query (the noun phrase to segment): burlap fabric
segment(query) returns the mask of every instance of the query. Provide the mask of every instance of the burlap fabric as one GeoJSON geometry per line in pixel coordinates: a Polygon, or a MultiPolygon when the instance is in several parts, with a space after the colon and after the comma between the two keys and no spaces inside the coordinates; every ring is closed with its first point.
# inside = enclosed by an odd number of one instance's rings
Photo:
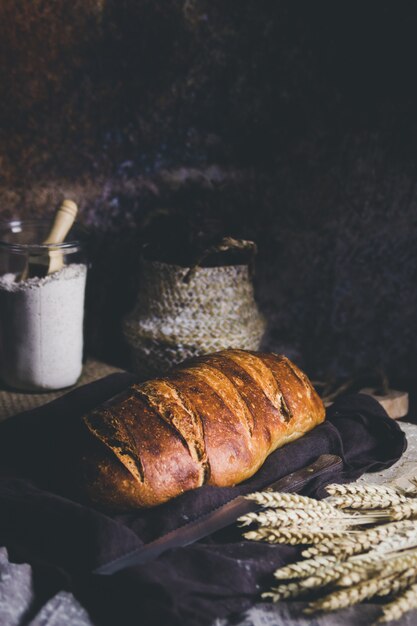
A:
{"type": "Polygon", "coordinates": [[[231,347],[253,350],[258,349],[265,329],[265,322],[256,305],[251,277],[248,265],[234,265],[215,267],[196,267],[188,281],[189,268],[159,262],[143,260],[141,266],[139,292],[136,307],[124,322],[124,334],[131,348],[134,371],[141,375],[152,375],[163,371],[187,358],[231,347]]]}
{"type": "MultiPolygon", "coordinates": [[[[57,398],[71,390],[67,388],[58,391],[39,393],[26,392],[10,390],[0,386],[0,421],[19,413],[45,404],[57,398]]],[[[113,373],[123,371],[118,368],[95,360],[89,359],[84,365],[82,374],[76,385],[73,388],[92,382],[113,373]]]]}

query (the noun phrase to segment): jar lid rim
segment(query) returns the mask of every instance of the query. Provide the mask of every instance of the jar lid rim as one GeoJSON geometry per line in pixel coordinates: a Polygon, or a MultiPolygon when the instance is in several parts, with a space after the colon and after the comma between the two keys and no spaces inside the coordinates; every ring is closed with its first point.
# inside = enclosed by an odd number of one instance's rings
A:
{"type": "Polygon", "coordinates": [[[88,232],[86,228],[78,223],[73,224],[78,233],[82,236],[80,238],[67,240],[61,243],[44,243],[38,244],[32,243],[24,244],[5,241],[1,237],[6,233],[21,232],[23,226],[39,226],[41,225],[50,226],[51,222],[50,219],[28,219],[22,219],[0,220],[0,249],[6,250],[12,252],[25,254],[30,253],[36,255],[43,255],[52,250],[65,250],[68,252],[73,249],[78,250],[88,232]]]}

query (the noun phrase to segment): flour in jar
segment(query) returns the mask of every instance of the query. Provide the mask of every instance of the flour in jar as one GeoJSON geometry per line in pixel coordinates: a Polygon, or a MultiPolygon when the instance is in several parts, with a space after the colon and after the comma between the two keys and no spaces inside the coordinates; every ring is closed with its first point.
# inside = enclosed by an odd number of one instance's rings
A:
{"type": "Polygon", "coordinates": [[[80,375],[82,368],[84,303],[87,268],[85,264],[69,264],[59,271],[42,278],[36,277],[20,282],[16,281],[15,274],[6,274],[0,277],[0,316],[1,376],[4,382],[12,387],[27,390],[47,390],[64,388],[74,384],[80,375]]]}

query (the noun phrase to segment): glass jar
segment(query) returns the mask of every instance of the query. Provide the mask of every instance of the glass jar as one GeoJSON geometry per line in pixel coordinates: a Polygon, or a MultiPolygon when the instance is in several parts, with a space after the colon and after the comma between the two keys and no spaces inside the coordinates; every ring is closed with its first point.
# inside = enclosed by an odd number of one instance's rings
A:
{"type": "Polygon", "coordinates": [[[35,220],[21,221],[0,222],[0,377],[7,386],[28,391],[54,390],[68,387],[77,382],[82,370],[84,302],[87,271],[85,252],[85,231],[76,225],[72,227],[64,243],[56,244],[42,243],[47,237],[51,224],[49,220],[35,220]]]}

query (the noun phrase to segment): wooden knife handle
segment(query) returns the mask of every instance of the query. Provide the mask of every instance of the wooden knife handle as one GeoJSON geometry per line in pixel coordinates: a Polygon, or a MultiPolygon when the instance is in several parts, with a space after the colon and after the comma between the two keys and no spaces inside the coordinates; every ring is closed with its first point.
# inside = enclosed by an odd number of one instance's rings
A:
{"type": "Polygon", "coordinates": [[[263,491],[296,492],[301,490],[311,479],[315,479],[330,470],[334,471],[338,466],[343,467],[343,461],[338,455],[330,454],[324,454],[319,456],[317,460],[306,467],[296,471],[282,478],[265,489],[263,491]]]}

